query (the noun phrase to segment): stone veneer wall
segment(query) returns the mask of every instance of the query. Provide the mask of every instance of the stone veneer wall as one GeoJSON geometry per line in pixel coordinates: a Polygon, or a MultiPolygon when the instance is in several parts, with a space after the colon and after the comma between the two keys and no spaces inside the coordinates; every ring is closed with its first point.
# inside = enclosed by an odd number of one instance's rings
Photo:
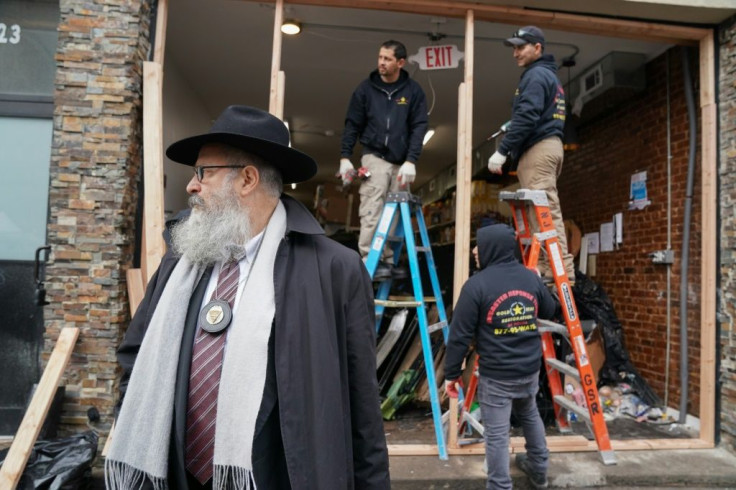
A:
{"type": "Polygon", "coordinates": [[[48,359],[62,327],[79,327],[80,335],[61,384],[67,387],[60,429],[62,434],[86,429],[88,409],[95,406],[103,417],[97,425],[104,435],[111,422],[118,374],[115,352],[129,319],[125,272],[132,264],[135,243],[134,220],[137,204],[137,183],[142,157],[141,123],[142,119],[142,61],[148,59],[152,0],[61,0],[54,101],[54,126],[50,172],[48,238],[52,251],[46,273],[49,306],[45,308],[44,364],[48,359]]]}
{"type": "Polygon", "coordinates": [[[721,294],[718,302],[721,331],[720,343],[721,351],[720,387],[721,391],[721,434],[725,445],[736,451],[736,245],[736,16],[720,27],[717,41],[719,46],[719,65],[720,71],[718,79],[720,139],[719,157],[720,213],[720,288],[721,294]]]}

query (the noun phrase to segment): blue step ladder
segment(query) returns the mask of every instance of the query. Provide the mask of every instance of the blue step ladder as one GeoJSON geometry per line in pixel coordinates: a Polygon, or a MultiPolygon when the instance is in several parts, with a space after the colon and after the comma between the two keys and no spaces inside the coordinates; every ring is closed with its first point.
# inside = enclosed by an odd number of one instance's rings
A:
{"type": "Polygon", "coordinates": [[[389,277],[379,283],[375,300],[376,316],[376,332],[380,327],[385,308],[415,308],[417,316],[426,372],[439,455],[440,460],[447,460],[448,456],[445,436],[442,425],[442,415],[436,379],[430,334],[441,329],[446,343],[448,338],[448,324],[427,229],[422,212],[421,199],[407,192],[388,193],[383,211],[378,223],[365,264],[369,274],[373,278],[385,246],[390,246],[393,251],[393,265],[397,265],[405,244],[410,269],[414,300],[389,299],[389,294],[393,280],[389,277]],[[425,298],[423,291],[418,257],[418,253],[424,253],[427,272],[432,284],[434,298],[425,298]],[[430,301],[436,302],[440,322],[428,326],[427,307],[430,301]],[[418,232],[421,240],[421,245],[417,246],[414,235],[418,232]],[[413,229],[412,217],[415,218],[417,230],[413,229]]]}

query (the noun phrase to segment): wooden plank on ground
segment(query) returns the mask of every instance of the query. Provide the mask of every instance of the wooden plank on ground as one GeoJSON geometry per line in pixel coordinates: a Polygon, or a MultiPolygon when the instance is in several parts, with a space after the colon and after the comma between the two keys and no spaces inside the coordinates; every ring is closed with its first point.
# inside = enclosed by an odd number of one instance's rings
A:
{"type": "Polygon", "coordinates": [[[62,329],[58,339],[27,410],[11,445],[0,472],[0,489],[14,489],[19,481],[52,402],[61,378],[70,358],[80,330],[75,327],[67,327],[62,329]]]}
{"type": "MultiPolygon", "coordinates": [[[[612,440],[612,448],[616,451],[639,450],[703,449],[707,449],[712,447],[709,441],[701,439],[643,439],[639,440],[612,440]]],[[[588,452],[599,451],[595,441],[589,441],[582,436],[548,436],[547,440],[548,450],[553,453],[578,452],[588,452]]],[[[438,449],[436,445],[428,444],[389,444],[388,449],[390,456],[438,456],[438,449]]],[[[485,454],[485,443],[476,443],[456,448],[448,447],[448,454],[456,456],[485,454]]],[[[516,437],[511,439],[509,448],[510,452],[525,452],[523,437],[516,437]]]]}

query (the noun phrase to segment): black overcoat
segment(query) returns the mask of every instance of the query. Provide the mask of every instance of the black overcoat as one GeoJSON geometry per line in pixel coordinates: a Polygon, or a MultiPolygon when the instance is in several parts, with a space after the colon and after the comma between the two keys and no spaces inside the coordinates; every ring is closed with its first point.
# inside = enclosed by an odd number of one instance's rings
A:
{"type": "MultiPolygon", "coordinates": [[[[279,246],[274,266],[275,314],[270,344],[266,386],[257,422],[253,453],[255,474],[260,490],[291,487],[295,489],[390,489],[387,452],[376,377],[373,291],[369,277],[357,253],[326,237],[323,230],[304,206],[288,196],[281,196],[288,215],[286,233],[279,246]],[[273,452],[277,448],[278,461],[260,465],[255,461],[261,453],[273,452]],[[278,472],[285,467],[288,481],[278,472]]],[[[183,486],[182,460],[183,422],[186,410],[186,389],[196,314],[205,288],[201,286],[210,275],[208,270],[192,298],[180,356],[169,474],[170,483],[175,489],[183,486]]],[[[124,370],[121,391],[123,395],[139,348],[156,305],[178,259],[168,252],[151,281],[118,351],[118,359],[124,370]]]]}

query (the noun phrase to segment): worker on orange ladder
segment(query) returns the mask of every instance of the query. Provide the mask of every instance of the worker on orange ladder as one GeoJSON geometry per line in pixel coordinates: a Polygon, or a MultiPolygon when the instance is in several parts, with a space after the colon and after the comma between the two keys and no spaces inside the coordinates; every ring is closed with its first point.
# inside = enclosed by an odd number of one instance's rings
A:
{"type": "MultiPolygon", "coordinates": [[[[565,98],[563,87],[557,76],[557,69],[554,57],[549,54],[544,54],[545,38],[542,30],[534,26],[526,26],[516,31],[510,38],[506,39],[505,44],[513,47],[513,54],[518,66],[524,69],[514,96],[511,120],[501,128],[506,133],[496,152],[488,159],[488,169],[493,173],[501,174],[508,157],[518,161],[516,172],[522,189],[545,190],[561,250],[566,272],[571,283],[575,283],[575,270],[572,256],[568,251],[566,236],[557,188],[557,180],[562,170],[564,153],[562,139],[566,115],[565,98]]],[[[537,268],[545,281],[554,282],[552,271],[547,260],[542,256],[537,268]]],[[[530,214],[530,226],[535,233],[540,229],[535,215],[530,214]]]]}

